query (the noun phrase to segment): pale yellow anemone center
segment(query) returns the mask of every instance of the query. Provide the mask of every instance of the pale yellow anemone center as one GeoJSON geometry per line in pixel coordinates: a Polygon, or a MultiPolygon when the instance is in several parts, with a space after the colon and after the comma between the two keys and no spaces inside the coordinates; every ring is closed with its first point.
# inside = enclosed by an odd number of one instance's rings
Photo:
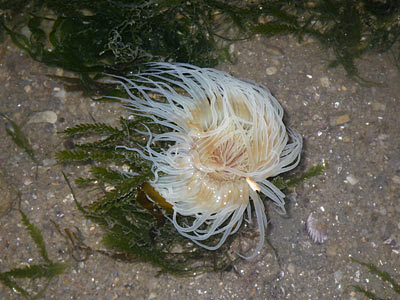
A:
{"type": "Polygon", "coordinates": [[[235,101],[223,107],[221,98],[212,104],[208,100],[191,109],[191,118],[186,120],[189,130],[188,134],[192,137],[193,142],[189,153],[194,172],[192,177],[187,186],[189,195],[196,195],[197,205],[207,207],[214,206],[216,210],[227,205],[239,205],[249,201],[249,188],[255,191],[260,189],[255,180],[247,175],[273,164],[278,159],[279,154],[272,151],[278,139],[278,135],[271,136],[271,128],[267,125],[275,120],[266,120],[266,113],[250,114],[246,101],[235,101]]]}
{"type": "Polygon", "coordinates": [[[233,132],[232,128],[223,131],[219,134],[198,138],[194,138],[195,142],[191,151],[193,162],[196,168],[201,171],[206,172],[212,178],[223,181],[227,180],[230,181],[239,179],[241,177],[236,172],[240,172],[244,173],[249,171],[250,161],[249,154],[242,136],[238,133],[233,132]]]}

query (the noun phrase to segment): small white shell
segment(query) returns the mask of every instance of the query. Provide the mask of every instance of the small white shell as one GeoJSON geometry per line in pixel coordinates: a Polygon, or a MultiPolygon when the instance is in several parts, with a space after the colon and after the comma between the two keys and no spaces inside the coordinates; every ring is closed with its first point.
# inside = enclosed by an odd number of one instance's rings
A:
{"type": "Polygon", "coordinates": [[[307,219],[306,224],[306,230],[310,238],[316,243],[320,243],[320,244],[324,243],[327,239],[327,234],[326,229],[327,231],[327,226],[317,218],[313,216],[313,212],[312,214],[311,212],[307,219]]]}

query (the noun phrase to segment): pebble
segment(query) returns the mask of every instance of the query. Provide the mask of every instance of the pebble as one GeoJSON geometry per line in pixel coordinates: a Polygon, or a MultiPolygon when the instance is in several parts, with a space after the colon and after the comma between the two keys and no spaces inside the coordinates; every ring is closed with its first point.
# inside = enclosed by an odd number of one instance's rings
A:
{"type": "Polygon", "coordinates": [[[64,70],[61,68],[57,68],[55,74],[56,72],[56,76],[58,76],[62,77],[64,74],[64,70]]]}
{"type": "Polygon", "coordinates": [[[328,77],[324,77],[320,78],[321,87],[322,86],[326,88],[330,87],[330,82],[328,77]]]}
{"type": "Polygon", "coordinates": [[[148,297],[149,300],[154,299],[158,298],[157,297],[157,294],[153,292],[151,292],[148,297]]]}
{"type": "Polygon", "coordinates": [[[342,280],[343,276],[343,273],[339,270],[338,270],[334,272],[334,278],[336,283],[338,283],[342,280]]]}
{"type": "Polygon", "coordinates": [[[30,93],[32,91],[32,87],[30,85],[26,85],[24,88],[24,89],[26,93],[30,93]]]}
{"type": "Polygon", "coordinates": [[[56,87],[52,90],[56,93],[54,93],[54,97],[55,97],[61,100],[65,100],[66,96],[66,92],[65,89],[56,87]]]}
{"type": "Polygon", "coordinates": [[[274,59],[271,60],[272,64],[273,65],[277,67],[279,67],[281,64],[280,60],[274,58],[274,59]]]}
{"type": "Polygon", "coordinates": [[[29,178],[28,178],[24,180],[24,185],[29,185],[33,183],[33,180],[29,178]]]}
{"type": "Polygon", "coordinates": [[[385,207],[383,207],[379,209],[379,213],[383,216],[386,216],[387,215],[387,211],[385,207]]]}
{"type": "Polygon", "coordinates": [[[335,257],[337,255],[337,251],[338,247],[337,244],[335,244],[328,246],[326,249],[326,256],[331,257],[335,257]]]}
{"type": "Polygon", "coordinates": [[[349,183],[352,185],[354,185],[358,183],[359,181],[354,175],[350,174],[346,177],[346,179],[348,182],[349,183]]]}
{"type": "Polygon", "coordinates": [[[295,266],[291,263],[290,262],[287,268],[287,269],[290,274],[294,274],[295,272],[295,266]]]}
{"type": "Polygon", "coordinates": [[[312,116],[312,120],[317,121],[315,120],[320,120],[323,118],[317,114],[316,114],[312,116]]]}
{"type": "Polygon", "coordinates": [[[387,134],[379,134],[378,136],[378,140],[383,141],[389,138],[390,136],[387,134]]]}
{"type": "Polygon", "coordinates": [[[57,120],[57,115],[55,112],[51,111],[43,111],[41,112],[35,113],[30,119],[28,122],[29,123],[48,123],[55,124],[57,120]]]}
{"type": "Polygon", "coordinates": [[[372,106],[372,110],[377,111],[385,111],[386,107],[387,106],[383,103],[378,102],[374,102],[370,105],[372,106]]]}
{"type": "Polygon", "coordinates": [[[232,55],[235,51],[235,45],[233,44],[232,43],[229,47],[229,54],[231,54],[232,55]]]}
{"type": "Polygon", "coordinates": [[[42,164],[44,167],[51,166],[55,165],[57,162],[54,158],[45,158],[47,159],[43,159],[42,164]]]}
{"type": "Polygon", "coordinates": [[[391,178],[392,180],[395,184],[399,184],[400,186],[400,176],[395,175],[391,178]]]}
{"type": "Polygon", "coordinates": [[[272,67],[268,67],[266,70],[267,75],[271,75],[269,76],[276,74],[277,72],[277,68],[273,66],[272,67]]]}
{"type": "Polygon", "coordinates": [[[266,55],[267,54],[273,56],[283,56],[284,54],[283,50],[278,47],[274,46],[269,46],[265,48],[266,55]]]}
{"type": "Polygon", "coordinates": [[[341,125],[346,123],[350,121],[350,117],[349,114],[345,114],[338,116],[334,116],[330,118],[330,125],[333,126],[341,125]]]}

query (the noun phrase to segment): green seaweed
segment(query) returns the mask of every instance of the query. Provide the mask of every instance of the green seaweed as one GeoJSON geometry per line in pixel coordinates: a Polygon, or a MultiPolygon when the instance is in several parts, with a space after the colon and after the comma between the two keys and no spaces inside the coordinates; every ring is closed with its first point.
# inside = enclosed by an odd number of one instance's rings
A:
{"type": "Polygon", "coordinates": [[[44,262],[44,263],[29,266],[22,268],[15,268],[5,272],[0,272],[0,281],[7,287],[20,293],[25,299],[37,299],[43,295],[52,279],[61,274],[68,268],[68,264],[53,262],[49,257],[45,245],[43,237],[39,229],[35,225],[31,223],[26,215],[19,206],[18,210],[21,216],[22,221],[30,236],[34,242],[44,262]],[[32,279],[30,280],[41,278],[47,279],[47,281],[43,288],[33,295],[20,286],[15,279],[19,278],[32,279]]]}
{"type": "Polygon", "coordinates": [[[282,190],[290,188],[295,186],[304,181],[316,176],[322,175],[324,169],[328,166],[325,164],[323,165],[317,165],[313,166],[306,171],[295,177],[294,176],[283,178],[285,177],[279,176],[275,177],[272,181],[273,184],[277,187],[282,190]]]}
{"type": "Polygon", "coordinates": [[[232,23],[236,23],[238,28],[242,28],[242,16],[256,15],[256,10],[250,10],[251,6],[244,8],[218,1],[185,1],[163,0],[158,1],[146,0],[133,1],[123,0],[112,1],[108,0],[95,1],[87,0],[74,1],[52,0],[33,1],[26,1],[25,7],[22,5],[11,8],[7,1],[0,2],[0,8],[3,8],[2,28],[17,46],[25,51],[34,59],[49,65],[59,67],[78,74],[82,89],[88,90],[92,89],[93,81],[103,77],[103,73],[114,73],[121,74],[139,71],[147,61],[173,61],[186,62],[201,66],[211,66],[216,64],[221,57],[225,55],[224,46],[219,46],[215,33],[220,31],[221,26],[228,27],[232,23]],[[214,15],[220,10],[227,11],[221,18],[214,15]],[[13,18],[23,11],[25,18],[13,18]],[[28,35],[25,29],[29,29],[28,35]]]}
{"type": "MultiPolygon", "coordinates": [[[[149,211],[140,206],[136,199],[135,189],[138,184],[129,180],[121,180],[121,185],[116,187],[116,190],[105,194],[105,196],[87,207],[83,207],[78,201],[73,193],[74,201],[86,217],[101,225],[106,230],[102,241],[112,251],[100,253],[119,259],[130,262],[138,260],[148,262],[160,268],[160,272],[166,272],[176,275],[192,276],[209,271],[223,270],[233,263],[226,251],[229,246],[229,242],[216,253],[210,252],[200,247],[192,245],[188,240],[182,237],[169,222],[160,221],[149,211]]],[[[65,177],[70,188],[72,188],[67,178],[65,177]]]]}
{"type": "Polygon", "coordinates": [[[270,17],[270,21],[253,25],[249,28],[254,32],[268,36],[287,34],[295,34],[301,41],[306,36],[312,36],[321,43],[324,48],[333,50],[336,58],[327,65],[331,67],[343,66],[349,76],[364,84],[380,84],[363,78],[360,74],[355,62],[367,52],[385,52],[391,50],[400,36],[400,25],[397,20],[400,15],[400,7],[393,1],[382,1],[330,0],[322,0],[320,1],[276,1],[272,9],[267,5],[263,9],[265,13],[263,17],[270,17]],[[280,6],[280,10],[276,10],[276,5],[280,6]]]}
{"type": "MultiPolygon", "coordinates": [[[[390,284],[394,292],[400,295],[400,284],[396,283],[396,282],[391,276],[388,272],[378,269],[374,264],[370,263],[366,263],[355,258],[351,257],[351,260],[365,267],[367,267],[370,273],[375,275],[379,277],[383,282],[386,282],[390,284]]],[[[363,294],[370,299],[375,300],[388,300],[391,298],[382,298],[378,296],[374,293],[370,291],[367,290],[359,285],[353,285],[354,288],[359,292],[363,294]]]]}
{"type": "Polygon", "coordinates": [[[17,124],[3,113],[0,112],[0,116],[6,119],[7,120],[5,124],[5,129],[7,133],[11,138],[14,143],[19,147],[23,149],[32,161],[33,161],[37,166],[38,162],[35,157],[33,149],[28,139],[17,124]]]}
{"type": "Polygon", "coordinates": [[[23,224],[24,224],[36,246],[39,251],[41,256],[45,261],[46,263],[50,263],[51,262],[48,256],[45,246],[44,240],[41,234],[39,229],[37,227],[30,223],[27,217],[20,208],[19,210],[23,224]]]}
{"type": "Polygon", "coordinates": [[[254,2],[206,0],[180,1],[170,0],[144,0],[136,1],[124,0],[78,1],[48,0],[14,1],[0,0],[0,8],[2,12],[0,30],[8,34],[16,45],[27,52],[33,58],[48,65],[56,66],[76,73],[79,78],[63,78],[67,81],[73,82],[73,89],[78,88],[87,92],[104,94],[98,80],[106,73],[123,74],[140,71],[146,62],[155,61],[174,61],[191,63],[200,66],[213,66],[222,60],[235,61],[229,54],[228,47],[231,42],[250,38],[257,34],[268,36],[285,35],[289,34],[297,36],[300,41],[309,35],[318,40],[325,49],[332,50],[336,58],[329,63],[329,67],[343,66],[349,76],[365,84],[377,84],[360,76],[356,63],[367,52],[395,52],[395,64],[399,62],[396,49],[400,35],[400,25],[398,21],[400,13],[400,7],[395,0],[380,1],[368,0],[327,0],[313,1],[263,0],[254,2]]]}

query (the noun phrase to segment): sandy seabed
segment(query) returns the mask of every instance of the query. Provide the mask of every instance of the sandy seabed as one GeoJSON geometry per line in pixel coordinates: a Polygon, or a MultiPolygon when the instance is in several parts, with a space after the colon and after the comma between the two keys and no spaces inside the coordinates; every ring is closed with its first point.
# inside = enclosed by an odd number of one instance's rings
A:
{"type": "MultiPolygon", "coordinates": [[[[230,48],[237,59],[237,64],[220,64],[217,68],[240,78],[246,78],[266,85],[285,108],[285,123],[299,131],[305,142],[300,170],[304,170],[316,164],[328,164],[323,174],[299,185],[287,196],[288,214],[285,218],[274,212],[271,203],[265,202],[270,222],[267,237],[279,254],[280,264],[270,246],[266,244],[258,256],[250,261],[240,260],[231,271],[223,273],[210,273],[195,277],[175,277],[166,273],[156,277],[158,269],[144,263],[124,263],[99,254],[91,255],[86,261],[78,263],[71,259],[66,241],[58,232],[50,220],[55,221],[62,228],[79,227],[85,237],[85,243],[93,248],[102,249],[100,228],[83,217],[74,204],[69,190],[62,176],[62,170],[71,178],[87,174],[90,165],[74,166],[58,165],[54,157],[55,152],[64,149],[65,138],[56,133],[79,123],[97,121],[117,125],[119,116],[127,113],[117,104],[94,103],[77,92],[66,92],[62,83],[46,75],[65,75],[62,70],[48,67],[38,63],[10,43],[0,44],[0,110],[19,124],[32,143],[39,165],[38,169],[25,153],[12,142],[6,132],[4,118],[0,122],[0,169],[2,176],[0,201],[2,216],[0,220],[0,272],[42,262],[33,243],[23,225],[15,205],[6,213],[7,209],[15,199],[12,189],[17,189],[21,193],[23,209],[33,223],[41,229],[50,257],[55,261],[66,261],[72,266],[63,274],[52,281],[42,299],[272,299],[365,299],[352,286],[359,285],[375,292],[381,297],[396,299],[396,295],[389,285],[368,272],[367,268],[351,261],[350,256],[374,264],[391,274],[396,281],[400,280],[400,74],[385,55],[371,53],[357,62],[361,75],[385,85],[365,87],[348,78],[343,68],[327,69],[328,62],[334,57],[311,39],[299,45],[295,37],[270,38],[256,37],[250,41],[237,43],[230,48]],[[322,244],[315,244],[305,232],[305,223],[310,213],[326,228],[327,240],[322,244]]],[[[0,284],[0,299],[22,299],[22,296],[0,284]]],[[[78,198],[84,202],[96,196],[76,189],[78,198]]],[[[38,285],[44,285],[43,281],[34,281],[38,285]]]]}

